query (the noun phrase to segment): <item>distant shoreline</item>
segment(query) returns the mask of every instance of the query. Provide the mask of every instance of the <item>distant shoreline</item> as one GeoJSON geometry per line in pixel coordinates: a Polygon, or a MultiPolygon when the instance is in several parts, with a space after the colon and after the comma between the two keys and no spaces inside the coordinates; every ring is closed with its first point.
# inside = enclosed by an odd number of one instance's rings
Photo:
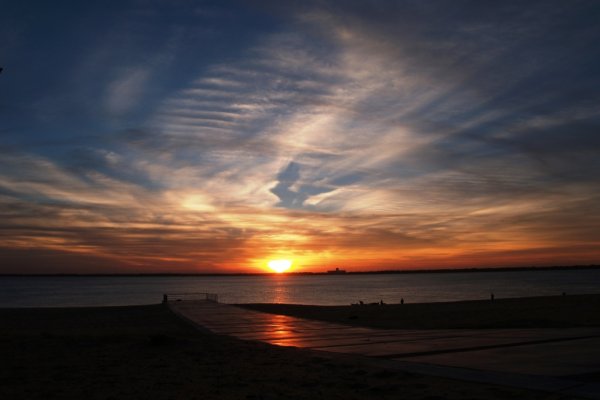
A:
{"type": "MultiPolygon", "coordinates": [[[[425,274],[458,273],[515,272],[538,271],[567,270],[591,270],[600,269],[600,265],[592,264],[594,265],[552,266],[507,267],[482,267],[450,269],[396,270],[360,271],[346,271],[345,273],[333,274],[326,271],[320,272],[291,272],[284,274],[287,276],[318,276],[322,275],[331,276],[360,275],[389,274],[425,274]]],[[[254,272],[250,273],[122,273],[111,273],[103,274],[99,273],[89,274],[63,273],[49,274],[0,274],[0,278],[5,277],[189,277],[200,276],[204,277],[213,276],[275,276],[280,274],[268,272],[254,272]]]]}

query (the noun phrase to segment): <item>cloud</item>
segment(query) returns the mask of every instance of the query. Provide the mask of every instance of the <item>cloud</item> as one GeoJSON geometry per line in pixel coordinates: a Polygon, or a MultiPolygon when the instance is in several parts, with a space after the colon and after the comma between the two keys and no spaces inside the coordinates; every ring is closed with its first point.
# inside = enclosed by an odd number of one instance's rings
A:
{"type": "Polygon", "coordinates": [[[146,68],[131,68],[122,72],[114,81],[110,83],[107,89],[106,102],[107,109],[110,114],[119,115],[127,113],[137,104],[144,93],[145,86],[151,76],[150,71],[146,68]]]}
{"type": "MultiPolygon", "coordinates": [[[[141,50],[110,70],[95,101],[120,122],[118,133],[92,133],[79,140],[44,138],[39,146],[15,147],[0,162],[0,200],[3,212],[1,248],[22,252],[32,248],[45,254],[112,260],[122,268],[151,268],[182,271],[259,268],[261,261],[275,254],[295,256],[304,267],[317,269],[330,260],[357,269],[397,267],[494,265],[522,263],[585,262],[598,258],[598,182],[600,146],[597,139],[600,74],[595,66],[600,54],[596,42],[598,27],[590,16],[595,5],[583,2],[569,8],[558,2],[478,4],[472,3],[364,2],[314,2],[296,6],[262,5],[285,23],[254,37],[245,48],[191,67],[167,89],[158,90],[154,83],[160,71],[180,72],[170,67],[186,60],[176,49],[191,46],[185,28],[171,35],[178,45],[160,47],[168,61],[140,62],[141,50]]],[[[102,50],[94,58],[103,60],[110,51],[102,50]]],[[[135,40],[122,49],[135,49],[135,40]]]]}

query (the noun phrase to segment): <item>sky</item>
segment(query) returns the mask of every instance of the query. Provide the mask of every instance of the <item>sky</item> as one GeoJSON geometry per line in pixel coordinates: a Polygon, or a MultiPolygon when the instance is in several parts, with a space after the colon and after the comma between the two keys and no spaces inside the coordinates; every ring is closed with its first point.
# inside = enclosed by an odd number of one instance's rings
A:
{"type": "Polygon", "coordinates": [[[600,4],[596,1],[199,1],[7,1],[3,2],[0,18],[0,234],[0,273],[129,273],[262,272],[273,259],[292,259],[294,271],[322,271],[337,267],[352,271],[403,269],[600,264],[600,4]]]}

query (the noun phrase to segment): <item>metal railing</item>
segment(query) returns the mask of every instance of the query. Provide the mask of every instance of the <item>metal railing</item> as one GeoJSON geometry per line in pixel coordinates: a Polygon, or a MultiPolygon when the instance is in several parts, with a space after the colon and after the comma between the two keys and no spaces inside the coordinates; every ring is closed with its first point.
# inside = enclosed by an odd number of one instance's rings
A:
{"type": "Polygon", "coordinates": [[[203,301],[218,302],[218,294],[214,293],[164,293],[163,296],[163,303],[179,301],[203,301]]]}

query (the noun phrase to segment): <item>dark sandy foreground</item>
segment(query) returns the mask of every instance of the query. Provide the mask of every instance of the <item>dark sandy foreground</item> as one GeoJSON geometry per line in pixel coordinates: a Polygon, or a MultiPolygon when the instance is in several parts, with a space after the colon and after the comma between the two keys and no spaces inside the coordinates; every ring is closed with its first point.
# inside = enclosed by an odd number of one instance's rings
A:
{"type": "Polygon", "coordinates": [[[240,306],[259,311],[345,324],[378,328],[401,329],[431,329],[464,328],[480,329],[491,328],[557,328],[595,326],[600,326],[600,295],[568,295],[562,296],[506,299],[439,303],[367,305],[357,306],[327,306],[272,304],[249,304],[240,306]]]}
{"type": "Polygon", "coordinates": [[[416,375],[365,366],[359,359],[332,359],[307,351],[238,340],[199,332],[177,318],[164,305],[127,307],[63,309],[0,309],[0,399],[245,399],[542,399],[559,399],[564,397],[520,390],[416,375]]]}

